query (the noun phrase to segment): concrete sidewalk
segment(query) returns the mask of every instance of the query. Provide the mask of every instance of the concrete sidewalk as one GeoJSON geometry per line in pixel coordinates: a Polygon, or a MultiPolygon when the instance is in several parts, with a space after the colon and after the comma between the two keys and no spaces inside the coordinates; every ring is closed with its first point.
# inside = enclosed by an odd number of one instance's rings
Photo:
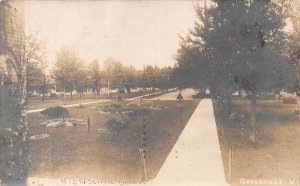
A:
{"type": "MultiPolygon", "coordinates": [[[[90,104],[106,102],[110,101],[112,100],[97,100],[99,101],[84,102],[80,104],[80,103],[71,104],[67,105],[60,105],[65,108],[66,108],[78,106],[82,105],[86,105],[90,104]]],[[[161,91],[163,92],[158,92],[144,95],[132,98],[129,98],[125,100],[131,101],[145,97],[153,95],[155,95],[163,93],[167,93],[169,91],[161,91]]],[[[33,113],[40,112],[46,109],[47,108],[38,108],[40,109],[35,109],[29,110],[28,109],[27,114],[33,113]]],[[[170,89],[172,90],[168,90],[170,91],[174,91],[176,89],[170,89]]]]}
{"type": "MultiPolygon", "coordinates": [[[[96,101],[88,102],[78,103],[67,105],[62,105],[61,107],[67,108],[72,107],[83,105],[93,104],[95,103],[99,103],[111,101],[112,100],[98,100],[100,101],[96,101]]],[[[41,109],[37,109],[29,110],[28,109],[27,114],[32,113],[40,112],[46,109],[47,108],[39,108],[41,109]]]]}
{"type": "Polygon", "coordinates": [[[228,185],[225,178],[221,154],[217,132],[213,108],[211,99],[204,99],[198,105],[180,136],[154,180],[148,182],[147,185],[162,185],[183,186],[187,185],[192,186],[221,186],[228,185]]]}
{"type": "MultiPolygon", "coordinates": [[[[211,99],[203,99],[198,105],[178,139],[160,170],[155,178],[143,184],[125,184],[135,186],[139,185],[152,186],[229,186],[225,179],[224,171],[221,154],[217,132],[213,108],[211,99]]],[[[27,186],[35,186],[39,183],[45,186],[65,185],[74,185],[74,182],[65,182],[58,178],[40,178],[30,177],[27,181],[27,186]]],[[[80,183],[76,182],[76,185],[109,185],[102,183],[80,183]]],[[[115,183],[118,185],[125,185],[123,184],[115,183]]]]}

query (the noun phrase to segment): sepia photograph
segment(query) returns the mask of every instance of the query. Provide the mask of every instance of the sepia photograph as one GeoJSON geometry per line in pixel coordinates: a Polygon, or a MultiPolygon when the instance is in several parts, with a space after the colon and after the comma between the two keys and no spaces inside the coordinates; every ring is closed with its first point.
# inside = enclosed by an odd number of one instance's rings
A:
{"type": "Polygon", "coordinates": [[[186,186],[300,186],[300,0],[0,0],[0,186],[101,186],[105,185],[186,186]]]}

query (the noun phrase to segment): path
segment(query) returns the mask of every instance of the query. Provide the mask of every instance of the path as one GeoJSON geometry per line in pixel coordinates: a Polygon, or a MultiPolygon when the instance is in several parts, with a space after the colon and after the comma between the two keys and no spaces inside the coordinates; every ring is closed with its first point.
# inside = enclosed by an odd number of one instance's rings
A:
{"type": "MultiPolygon", "coordinates": [[[[48,107],[54,106],[61,106],[65,108],[73,107],[81,105],[86,105],[90,104],[106,102],[110,101],[112,100],[102,100],[94,101],[86,100],[82,100],[82,103],[78,103],[78,101],[74,101],[73,100],[74,104],[65,105],[66,102],[62,101],[58,101],[56,100],[54,101],[49,101],[41,103],[39,108],[36,108],[28,110],[27,113],[33,113],[40,112],[44,110],[48,107]],[[45,107],[46,105],[47,107],[45,107]]],[[[129,101],[130,101],[138,99],[149,96],[163,93],[168,91],[163,91],[161,92],[153,93],[140,96],[132,98],[131,98],[125,99],[129,101]]],[[[170,91],[174,90],[172,89],[173,90],[168,90],[170,91]]],[[[35,105],[34,105],[35,107],[37,106],[35,105]]],[[[172,93],[171,91],[170,93],[172,93]]],[[[29,107],[30,109],[30,106],[29,107]]]]}
{"type": "MultiPolygon", "coordinates": [[[[152,93],[140,96],[132,98],[125,99],[130,101],[134,100],[149,96],[155,95],[165,93],[169,91],[172,91],[169,93],[173,93],[175,89],[170,89],[172,90],[158,92],[154,93],[152,93]]],[[[169,94],[168,92],[167,94],[169,94]]],[[[164,95],[166,94],[162,94],[164,95]]],[[[158,97],[160,97],[159,95],[158,97]]],[[[150,98],[149,100],[151,100],[150,98]]]]}
{"type": "MultiPolygon", "coordinates": [[[[78,106],[80,106],[80,104],[83,105],[91,104],[95,103],[99,103],[111,101],[112,100],[100,100],[98,101],[86,102],[73,104],[67,105],[61,105],[57,104],[56,106],[61,106],[65,108],[73,107],[78,106]]],[[[27,113],[33,113],[40,112],[46,109],[47,108],[40,108],[38,109],[28,110],[27,113]]]]}
{"type": "MultiPolygon", "coordinates": [[[[198,105],[187,124],[185,128],[182,132],[156,177],[145,184],[150,186],[169,185],[180,186],[185,185],[194,186],[203,186],[201,185],[210,186],[229,186],[226,182],[219,143],[216,126],[213,108],[211,99],[203,99],[198,105]]],[[[36,183],[41,182],[45,185],[58,185],[62,184],[61,179],[54,179],[32,178],[27,179],[29,183],[33,181],[36,183]]],[[[177,92],[171,92],[158,97],[163,100],[176,100],[177,92]]],[[[187,99],[196,92],[188,88],[188,90],[182,92],[187,99]]],[[[78,105],[77,103],[72,105],[66,105],[69,107],[78,105]]],[[[101,100],[105,102],[110,100],[101,100]]],[[[95,184],[98,185],[106,185],[104,184],[95,184]]],[[[73,184],[65,184],[69,186],[73,184]]],[[[138,183],[133,185],[139,185],[138,183]]]]}
{"type": "MultiPolygon", "coordinates": [[[[145,184],[131,184],[135,186],[139,185],[152,186],[168,185],[177,186],[183,186],[187,185],[192,186],[230,186],[226,183],[222,160],[214,115],[214,113],[211,99],[203,99],[198,105],[193,114],[188,122],[161,168],[156,177],[145,184]]],[[[29,186],[34,186],[42,182],[44,186],[57,185],[67,185],[69,186],[74,185],[73,180],[38,178],[31,177],[27,180],[29,186]]],[[[76,185],[106,185],[108,184],[90,183],[92,184],[84,183],[80,183],[76,180],[76,185]]]]}
{"type": "MultiPolygon", "coordinates": [[[[173,91],[168,93],[167,93],[157,97],[155,97],[151,99],[144,99],[147,100],[178,100],[176,99],[179,92],[180,91],[173,91]]],[[[184,100],[196,100],[192,98],[192,96],[197,94],[197,91],[192,89],[186,89],[182,90],[183,101],[184,100]]]]}
{"type": "Polygon", "coordinates": [[[184,186],[182,185],[197,186],[219,186],[230,185],[226,183],[221,154],[217,132],[213,108],[211,99],[205,99],[200,102],[177,141],[163,165],[155,179],[149,182],[149,185],[159,185],[163,183],[163,185],[184,186]]]}

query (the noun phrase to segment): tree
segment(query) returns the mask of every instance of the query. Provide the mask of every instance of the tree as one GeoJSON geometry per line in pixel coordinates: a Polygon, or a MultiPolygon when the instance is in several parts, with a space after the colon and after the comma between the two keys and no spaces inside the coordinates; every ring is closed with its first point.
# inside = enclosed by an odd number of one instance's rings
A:
{"type": "Polygon", "coordinates": [[[263,92],[287,89],[294,83],[294,69],[292,65],[288,63],[286,47],[289,43],[287,41],[287,36],[284,30],[286,23],[286,18],[283,13],[283,5],[273,1],[267,0],[239,1],[231,0],[222,1],[220,0],[214,0],[212,5],[208,8],[196,7],[196,14],[198,19],[195,23],[195,27],[184,40],[178,53],[178,66],[177,73],[186,73],[190,70],[197,69],[197,71],[191,73],[192,80],[190,80],[193,85],[198,84],[202,84],[210,89],[211,94],[222,98],[225,97],[230,101],[232,93],[241,90],[245,91],[251,95],[251,130],[250,141],[256,142],[256,103],[257,95],[263,92]],[[202,74],[202,77],[197,77],[196,74],[202,74]]]}
{"type": "Polygon", "coordinates": [[[48,81],[46,77],[46,72],[47,62],[45,59],[45,45],[39,40],[32,35],[30,35],[25,38],[26,50],[28,54],[27,75],[27,94],[31,94],[35,91],[43,94],[43,102],[45,99],[45,94],[47,89],[49,85],[48,81]]]}
{"type": "Polygon", "coordinates": [[[76,84],[78,85],[79,79],[80,81],[79,74],[83,72],[79,71],[79,70],[83,68],[83,63],[79,56],[78,55],[75,49],[70,47],[65,46],[58,52],[55,65],[52,71],[53,78],[56,80],[57,85],[57,89],[62,90],[65,92],[70,92],[71,96],[71,101],[72,99],[73,92],[76,88],[76,84]]]}
{"type": "Polygon", "coordinates": [[[28,131],[27,125],[26,100],[26,68],[30,55],[26,49],[22,18],[23,14],[23,2],[11,0],[4,0],[0,2],[0,123],[1,127],[0,132],[0,175],[1,183],[5,185],[25,185],[29,164],[27,131],[28,131]]]}
{"type": "Polygon", "coordinates": [[[300,6],[298,5],[293,11],[289,11],[292,12],[291,19],[291,20],[293,24],[293,30],[289,35],[289,40],[291,43],[290,47],[288,51],[289,53],[290,62],[296,65],[297,74],[297,81],[295,85],[295,89],[297,92],[299,97],[300,91],[300,16],[298,12],[300,11],[300,6]]]}
{"type": "Polygon", "coordinates": [[[136,70],[133,66],[128,66],[130,67],[124,67],[124,86],[128,94],[129,93],[131,92],[131,88],[135,88],[137,86],[138,82],[137,83],[138,79],[138,78],[136,70]]]}
{"type": "Polygon", "coordinates": [[[101,86],[102,73],[98,62],[99,61],[95,60],[89,65],[88,70],[88,79],[90,87],[93,91],[96,94],[94,95],[99,95],[101,86]]]}
{"type": "Polygon", "coordinates": [[[157,77],[159,81],[158,82],[157,88],[163,89],[170,88],[171,86],[171,80],[170,82],[171,75],[173,71],[174,70],[170,67],[164,67],[160,69],[159,68],[158,76],[159,77],[157,77]]]}
{"type": "Polygon", "coordinates": [[[122,65],[122,63],[115,59],[111,57],[109,58],[107,58],[104,62],[104,69],[106,72],[107,85],[109,89],[118,89],[118,91],[123,91],[126,87],[124,86],[129,85],[128,80],[128,74],[126,70],[126,67],[122,65]]]}
{"type": "MultiPolygon", "coordinates": [[[[88,71],[85,65],[82,60],[79,60],[77,65],[77,69],[74,73],[73,82],[74,88],[80,96],[80,107],[81,105],[81,101],[84,91],[87,90],[88,86],[88,74],[87,76],[88,71]]],[[[72,96],[72,93],[71,94],[72,96]]]]}
{"type": "Polygon", "coordinates": [[[128,121],[127,120],[122,118],[123,117],[114,116],[112,117],[111,117],[107,120],[105,124],[107,127],[112,133],[112,139],[110,140],[114,141],[118,139],[119,135],[119,134],[121,131],[126,129],[128,125],[128,121]]]}

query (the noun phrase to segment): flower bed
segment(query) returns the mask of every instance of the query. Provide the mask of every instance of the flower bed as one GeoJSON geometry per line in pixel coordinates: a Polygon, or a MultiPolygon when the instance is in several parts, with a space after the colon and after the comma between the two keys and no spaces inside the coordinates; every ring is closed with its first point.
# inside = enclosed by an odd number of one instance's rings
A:
{"type": "Polygon", "coordinates": [[[84,120],[80,119],[67,118],[69,119],[57,119],[49,120],[45,122],[44,121],[41,125],[42,127],[51,128],[57,128],[74,127],[78,127],[82,125],[86,125],[88,123],[84,120]]]}

